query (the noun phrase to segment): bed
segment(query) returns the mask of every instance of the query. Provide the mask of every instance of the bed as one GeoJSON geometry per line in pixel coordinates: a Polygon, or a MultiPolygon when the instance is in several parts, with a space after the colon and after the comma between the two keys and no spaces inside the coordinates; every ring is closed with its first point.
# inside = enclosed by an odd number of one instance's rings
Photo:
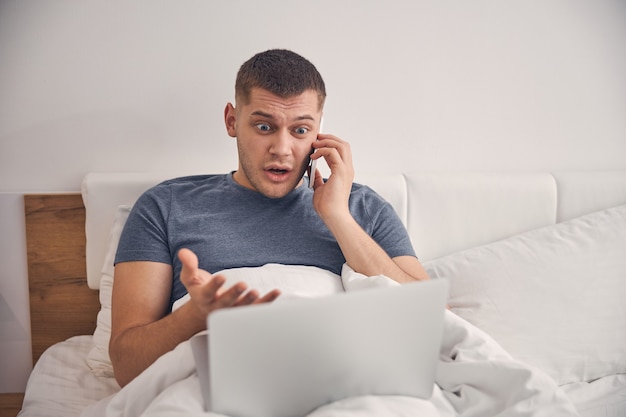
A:
{"type": "MultiPolygon", "coordinates": [[[[626,291],[626,171],[601,172],[503,173],[360,173],[355,181],[371,186],[391,203],[409,231],[417,253],[432,278],[450,280],[449,310],[433,398],[427,401],[396,397],[347,399],[312,410],[310,416],[431,415],[469,416],[478,415],[538,416],[579,415],[585,417],[626,416],[626,309],[623,302],[626,291]]],[[[146,415],[212,415],[203,409],[189,348],[184,342],[121,391],[113,379],[106,349],[112,279],[111,257],[128,209],[145,189],[177,173],[91,173],[85,176],[81,193],[25,195],[25,204],[34,368],[29,380],[19,417],[146,415]]],[[[382,277],[361,277],[347,271],[341,278],[346,291],[361,286],[393,285],[382,277]]]]}

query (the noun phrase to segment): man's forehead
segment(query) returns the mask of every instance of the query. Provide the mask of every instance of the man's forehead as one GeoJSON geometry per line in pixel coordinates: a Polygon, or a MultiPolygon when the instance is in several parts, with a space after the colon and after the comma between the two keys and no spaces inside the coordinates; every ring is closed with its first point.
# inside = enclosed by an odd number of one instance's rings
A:
{"type": "Polygon", "coordinates": [[[316,113],[321,113],[323,105],[317,92],[313,89],[305,90],[301,94],[285,97],[277,95],[268,90],[258,87],[254,87],[250,92],[247,97],[236,97],[236,104],[239,106],[251,106],[253,112],[260,111],[264,108],[280,108],[284,109],[303,108],[308,108],[316,113]]]}

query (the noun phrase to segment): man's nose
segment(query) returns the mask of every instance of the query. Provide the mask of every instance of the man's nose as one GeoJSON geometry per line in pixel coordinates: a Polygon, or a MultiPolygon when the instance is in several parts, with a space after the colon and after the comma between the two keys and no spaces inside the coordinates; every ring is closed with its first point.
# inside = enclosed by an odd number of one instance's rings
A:
{"type": "Polygon", "coordinates": [[[272,140],[270,148],[270,152],[277,155],[288,155],[291,150],[291,136],[290,132],[286,129],[282,129],[277,131],[272,140]]]}

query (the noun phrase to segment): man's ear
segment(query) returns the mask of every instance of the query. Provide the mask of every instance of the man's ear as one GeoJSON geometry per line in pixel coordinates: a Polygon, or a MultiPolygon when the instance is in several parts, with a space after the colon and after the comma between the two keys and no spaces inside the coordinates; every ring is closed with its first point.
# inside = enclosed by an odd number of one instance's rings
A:
{"type": "Polygon", "coordinates": [[[231,103],[227,103],[224,112],[224,116],[225,124],[228,135],[232,137],[236,137],[236,109],[231,103]]]}

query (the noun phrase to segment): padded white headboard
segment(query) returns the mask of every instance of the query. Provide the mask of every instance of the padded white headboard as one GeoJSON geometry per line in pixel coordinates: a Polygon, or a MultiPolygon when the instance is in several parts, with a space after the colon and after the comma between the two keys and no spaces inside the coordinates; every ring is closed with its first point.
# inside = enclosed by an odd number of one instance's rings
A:
{"type": "MultiPolygon", "coordinates": [[[[608,172],[514,173],[439,173],[417,172],[392,174],[358,173],[354,181],[369,185],[391,203],[406,226],[420,260],[425,261],[475,246],[488,243],[516,234],[569,219],[598,210],[626,203],[626,171],[608,172]]],[[[118,205],[132,205],[142,192],[163,180],[181,175],[174,173],[90,173],[83,178],[82,193],[86,209],[87,265],[87,277],[90,288],[98,288],[111,227],[118,205]]]]}

